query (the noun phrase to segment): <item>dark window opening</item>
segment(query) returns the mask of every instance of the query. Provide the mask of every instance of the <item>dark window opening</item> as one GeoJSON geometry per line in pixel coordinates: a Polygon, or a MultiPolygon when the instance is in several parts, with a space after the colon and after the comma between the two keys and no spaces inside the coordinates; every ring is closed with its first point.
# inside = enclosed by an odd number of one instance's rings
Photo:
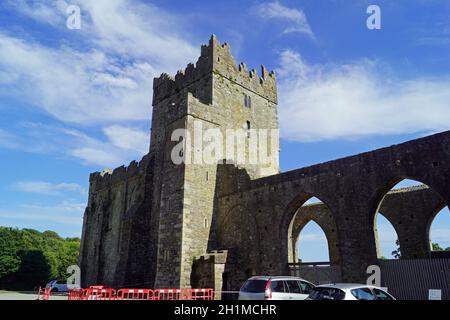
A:
{"type": "Polygon", "coordinates": [[[251,97],[245,94],[244,95],[244,106],[248,108],[251,108],[251,97]]]}

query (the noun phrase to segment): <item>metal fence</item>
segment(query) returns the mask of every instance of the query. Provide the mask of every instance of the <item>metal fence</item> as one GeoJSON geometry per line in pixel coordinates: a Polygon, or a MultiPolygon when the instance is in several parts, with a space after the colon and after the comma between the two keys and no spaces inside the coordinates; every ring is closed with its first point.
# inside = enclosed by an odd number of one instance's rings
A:
{"type": "Polygon", "coordinates": [[[379,260],[378,263],[381,273],[381,283],[383,287],[387,287],[388,291],[398,299],[405,300],[427,300],[429,297],[429,289],[436,289],[441,290],[441,296],[442,300],[450,300],[450,259],[400,259],[398,260],[379,260]]]}

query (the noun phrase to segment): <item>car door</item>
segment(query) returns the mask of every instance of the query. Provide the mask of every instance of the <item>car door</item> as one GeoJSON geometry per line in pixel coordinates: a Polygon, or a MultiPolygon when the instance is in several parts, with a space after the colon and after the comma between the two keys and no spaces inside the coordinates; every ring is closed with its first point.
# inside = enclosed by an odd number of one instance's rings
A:
{"type": "Polygon", "coordinates": [[[306,299],[307,295],[303,294],[301,289],[297,280],[288,280],[284,281],[286,282],[288,289],[289,292],[288,299],[293,300],[302,300],[306,299]]]}
{"type": "Polygon", "coordinates": [[[288,299],[288,295],[287,288],[284,281],[280,280],[272,280],[271,283],[272,296],[272,300],[283,300],[288,299]]]}

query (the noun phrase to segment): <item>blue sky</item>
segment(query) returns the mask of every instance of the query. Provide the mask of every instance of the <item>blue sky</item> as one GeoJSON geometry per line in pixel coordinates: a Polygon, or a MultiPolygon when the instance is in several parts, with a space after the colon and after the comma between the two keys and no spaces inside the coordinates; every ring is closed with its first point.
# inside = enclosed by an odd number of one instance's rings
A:
{"type": "MultiPolygon", "coordinates": [[[[449,129],[450,73],[450,2],[435,0],[374,1],[352,0],[240,1],[108,0],[45,0],[39,1],[5,0],[0,3],[0,151],[1,160],[0,225],[54,230],[65,236],[80,236],[82,213],[86,203],[89,173],[125,164],[144,155],[148,150],[151,113],[152,79],[162,72],[174,73],[197,59],[200,45],[207,42],[213,32],[221,41],[227,41],[237,62],[245,61],[248,66],[257,68],[261,64],[277,72],[282,143],[281,166],[284,171],[393,144],[449,129]],[[66,28],[66,7],[72,4],[81,7],[82,23],[80,31],[66,28]],[[381,30],[368,30],[366,26],[368,4],[378,4],[381,9],[381,30]]],[[[442,243],[450,247],[450,220],[448,212],[437,217],[442,243]]],[[[309,242],[316,243],[319,229],[303,230],[311,235],[309,242]]],[[[311,260],[322,259],[310,248],[311,260]]]]}

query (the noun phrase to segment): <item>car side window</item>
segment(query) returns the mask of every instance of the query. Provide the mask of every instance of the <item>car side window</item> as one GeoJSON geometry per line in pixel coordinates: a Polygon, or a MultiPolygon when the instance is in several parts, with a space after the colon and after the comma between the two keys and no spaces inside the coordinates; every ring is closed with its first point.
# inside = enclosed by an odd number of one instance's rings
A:
{"type": "Polygon", "coordinates": [[[294,280],[287,280],[286,282],[288,289],[289,292],[292,293],[298,294],[302,293],[300,288],[298,282],[294,280]]]}
{"type": "Polygon", "coordinates": [[[378,301],[379,300],[393,300],[391,296],[390,296],[386,293],[383,291],[379,289],[374,288],[373,291],[378,301]]]}
{"type": "Polygon", "coordinates": [[[376,298],[373,294],[369,288],[358,288],[360,289],[355,289],[351,290],[352,295],[359,300],[376,300],[376,298]]]}
{"type": "Polygon", "coordinates": [[[284,283],[283,281],[273,281],[271,284],[272,293],[273,292],[283,293],[285,292],[285,288],[284,283]]]}
{"type": "Polygon", "coordinates": [[[302,293],[305,294],[310,294],[313,288],[313,286],[312,285],[308,283],[303,281],[299,281],[299,284],[301,288],[302,293]]]}

